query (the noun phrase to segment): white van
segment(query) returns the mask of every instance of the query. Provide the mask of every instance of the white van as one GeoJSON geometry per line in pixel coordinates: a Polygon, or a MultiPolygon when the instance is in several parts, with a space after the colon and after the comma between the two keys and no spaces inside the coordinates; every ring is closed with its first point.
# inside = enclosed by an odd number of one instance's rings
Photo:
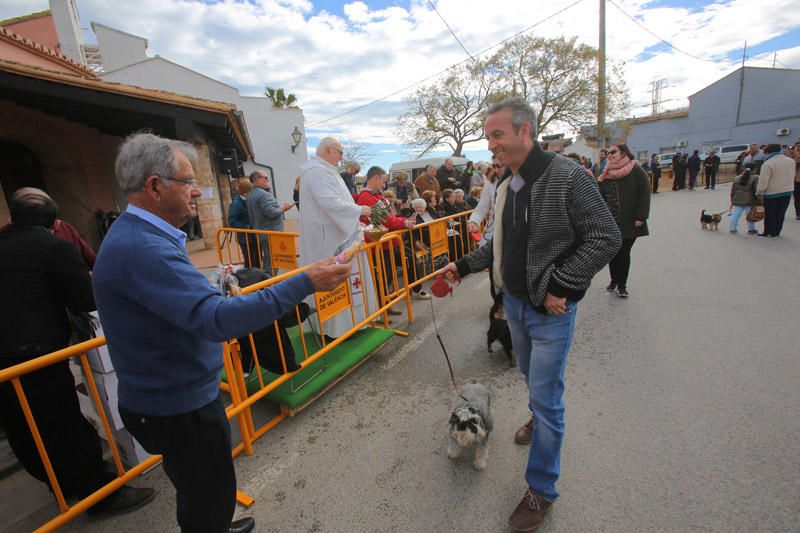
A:
{"type": "Polygon", "coordinates": [[[720,164],[734,163],[740,153],[748,149],[748,145],[744,144],[738,144],[736,145],[731,145],[719,146],[712,149],[700,156],[701,160],[705,160],[712,150],[715,150],[720,159],[720,164]]]}
{"type": "Polygon", "coordinates": [[[423,174],[428,165],[434,165],[437,169],[444,164],[447,159],[453,159],[454,166],[460,171],[464,170],[469,159],[461,157],[449,156],[451,157],[434,157],[407,161],[403,161],[392,164],[389,170],[389,181],[393,180],[396,173],[402,171],[408,174],[409,178],[412,183],[419,175],[423,174]]]}
{"type": "Polygon", "coordinates": [[[676,152],[667,152],[669,153],[658,154],[657,160],[662,170],[672,168],[672,159],[676,152]]]}
{"type": "Polygon", "coordinates": [[[740,153],[748,149],[748,144],[738,144],[736,145],[729,145],[720,147],[717,151],[717,154],[720,158],[720,162],[723,164],[728,163],[735,163],[736,160],[740,153]]]}

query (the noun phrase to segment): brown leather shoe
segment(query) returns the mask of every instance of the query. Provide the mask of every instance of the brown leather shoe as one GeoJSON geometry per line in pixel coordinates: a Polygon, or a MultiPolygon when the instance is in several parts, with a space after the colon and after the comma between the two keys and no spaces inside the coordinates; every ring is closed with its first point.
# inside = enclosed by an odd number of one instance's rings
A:
{"type": "Polygon", "coordinates": [[[508,522],[511,529],[516,532],[529,532],[533,531],[539,527],[543,521],[552,504],[543,497],[535,492],[529,487],[521,501],[510,517],[508,522]]]}
{"type": "Polygon", "coordinates": [[[402,312],[398,310],[392,309],[394,308],[389,308],[387,311],[388,315],[391,316],[397,316],[402,315],[402,312]]]}
{"type": "Polygon", "coordinates": [[[517,444],[526,445],[530,444],[531,438],[534,422],[534,418],[532,417],[528,422],[518,429],[514,436],[514,440],[517,444]]]}

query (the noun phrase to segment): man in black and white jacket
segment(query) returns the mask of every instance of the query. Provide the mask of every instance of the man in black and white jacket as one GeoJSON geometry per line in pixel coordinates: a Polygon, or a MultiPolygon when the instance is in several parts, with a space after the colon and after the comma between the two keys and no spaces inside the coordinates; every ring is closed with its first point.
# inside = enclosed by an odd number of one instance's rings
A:
{"type": "Polygon", "coordinates": [[[614,257],[621,244],[620,232],[592,177],[573,160],[544,151],[537,143],[535,113],[522,98],[509,98],[490,107],[484,128],[490,149],[507,169],[497,188],[495,203],[495,231],[491,245],[481,247],[446,268],[463,276],[493,266],[494,284],[504,292],[505,315],[511,329],[514,351],[529,388],[529,406],[534,416],[514,435],[517,442],[531,445],[525,477],[529,488],[508,521],[513,531],[530,531],[539,525],[558,495],[555,485],[560,473],[560,452],[564,429],[563,378],[572,337],[578,301],[582,299],[594,275],[614,257]]]}

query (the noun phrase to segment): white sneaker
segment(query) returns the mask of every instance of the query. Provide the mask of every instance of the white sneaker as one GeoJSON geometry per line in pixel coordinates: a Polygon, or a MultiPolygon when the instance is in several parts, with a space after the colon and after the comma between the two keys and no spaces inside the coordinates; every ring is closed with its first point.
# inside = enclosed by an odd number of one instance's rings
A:
{"type": "Polygon", "coordinates": [[[422,290],[418,292],[412,292],[411,296],[413,300],[414,299],[423,300],[427,300],[431,299],[431,298],[430,294],[429,294],[423,290],[422,290]]]}

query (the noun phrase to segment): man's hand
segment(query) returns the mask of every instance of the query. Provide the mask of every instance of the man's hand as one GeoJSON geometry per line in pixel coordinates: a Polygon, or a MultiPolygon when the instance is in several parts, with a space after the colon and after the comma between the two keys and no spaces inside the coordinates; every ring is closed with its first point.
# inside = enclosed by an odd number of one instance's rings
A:
{"type": "Polygon", "coordinates": [[[296,205],[292,202],[287,202],[283,205],[282,210],[284,213],[296,205]]]}
{"type": "Polygon", "coordinates": [[[333,264],[333,258],[326,258],[312,264],[305,272],[309,276],[315,291],[320,292],[333,290],[348,278],[352,269],[352,262],[337,264],[333,264]]]}
{"type": "Polygon", "coordinates": [[[371,207],[367,206],[362,206],[361,211],[361,216],[364,216],[369,217],[371,214],[371,207]]]}
{"type": "Polygon", "coordinates": [[[641,227],[644,223],[644,221],[640,220],[635,220],[635,227],[641,227]]]}
{"type": "Polygon", "coordinates": [[[566,298],[564,297],[560,298],[555,296],[548,292],[546,295],[544,302],[544,305],[550,315],[558,315],[566,313],[566,298]]]}
{"type": "Polygon", "coordinates": [[[404,222],[405,229],[406,228],[412,228],[415,224],[414,220],[410,219],[406,219],[404,222]]]}
{"type": "Polygon", "coordinates": [[[446,278],[450,281],[454,281],[458,274],[458,270],[455,263],[450,262],[442,271],[442,272],[446,278]]]}
{"type": "Polygon", "coordinates": [[[467,229],[468,227],[468,231],[473,233],[479,231],[479,227],[476,223],[472,222],[468,222],[467,229]]]}

